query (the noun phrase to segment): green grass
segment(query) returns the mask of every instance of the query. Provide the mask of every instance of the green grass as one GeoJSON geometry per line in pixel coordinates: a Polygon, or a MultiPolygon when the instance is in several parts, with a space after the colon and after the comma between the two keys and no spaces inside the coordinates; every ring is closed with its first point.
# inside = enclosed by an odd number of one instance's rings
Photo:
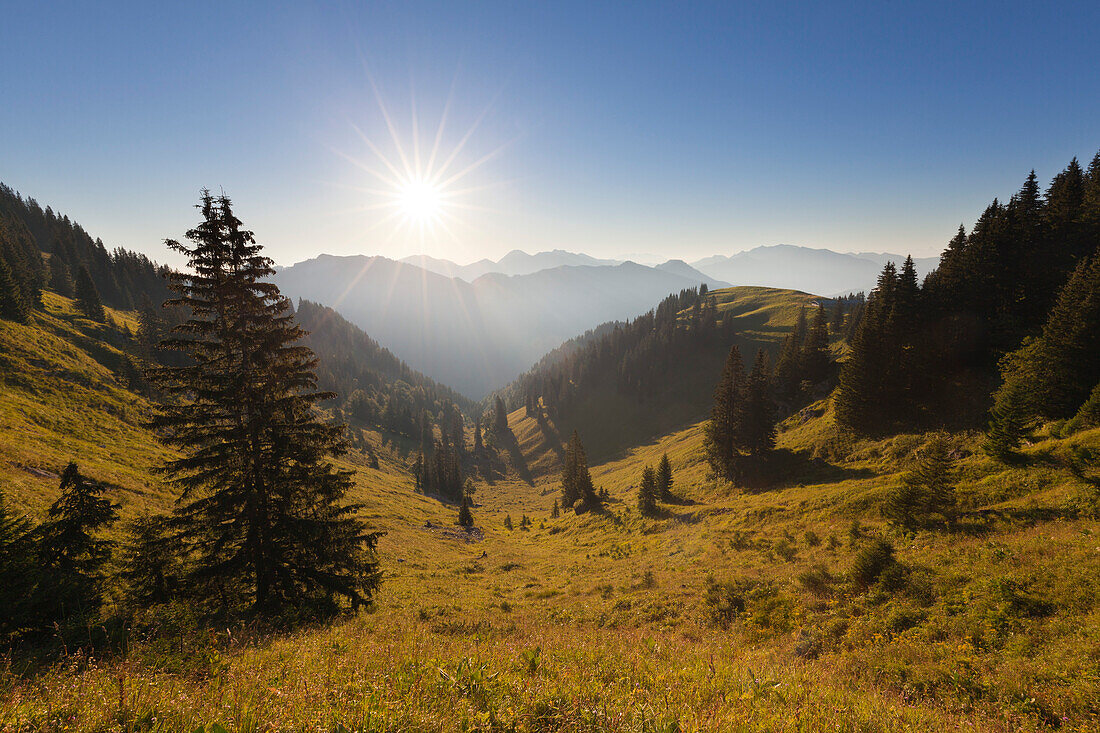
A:
{"type": "MultiPolygon", "coordinates": [[[[379,545],[385,577],[374,611],[324,627],[269,638],[238,630],[184,631],[59,663],[31,677],[0,671],[0,730],[189,730],[217,724],[230,731],[277,730],[763,731],[1096,730],[1100,726],[1100,525],[1091,512],[1091,489],[1067,467],[1074,447],[1100,450],[1100,429],[1060,439],[1044,434],[1015,466],[1000,465],[980,452],[978,434],[953,435],[963,516],[959,530],[904,534],[884,525],[877,506],[911,463],[925,436],[904,435],[878,441],[854,441],[837,431],[829,404],[821,401],[782,425],[776,481],[765,490],[747,491],[710,477],[701,453],[701,424],[662,434],[592,467],[593,479],[612,496],[604,513],[549,518],[557,492],[554,455],[534,421],[514,412],[509,420],[532,481],[512,477],[478,485],[473,510],[478,533],[466,534],[455,526],[456,508],[415,493],[400,451],[381,451],[378,471],[354,454],[355,498],[366,503],[368,522],[387,533],[379,545]],[[641,470],[669,454],[680,503],[663,506],[663,516],[643,519],[634,507],[641,470]],[[856,555],[874,536],[889,539],[904,569],[860,593],[847,579],[856,555]],[[744,601],[744,610],[717,626],[706,593],[713,582],[744,601]],[[530,531],[518,529],[523,514],[533,519],[530,531]]],[[[57,303],[36,329],[0,323],[1,354],[44,386],[5,386],[2,399],[3,480],[13,476],[17,502],[33,512],[53,497],[57,481],[34,478],[20,466],[59,467],[76,448],[88,452],[89,474],[114,480],[123,507],[167,503],[172,497],[144,473],[164,453],[139,426],[146,405],[128,394],[78,343],[80,324],[57,303]],[[63,370],[80,374],[83,386],[68,386],[63,370]]]]}
{"type": "MultiPolygon", "coordinates": [[[[117,364],[123,353],[101,340],[105,326],[80,317],[69,299],[47,292],[44,296],[45,311],[35,311],[32,322],[24,325],[0,320],[0,456],[0,484],[16,507],[34,514],[55,499],[59,475],[69,460],[76,460],[86,474],[115,485],[128,515],[164,505],[169,497],[149,470],[168,455],[141,425],[149,416],[149,403],[125,389],[125,384],[109,367],[117,364]]],[[[118,323],[136,330],[133,316],[108,309],[108,314],[118,323]]]]}

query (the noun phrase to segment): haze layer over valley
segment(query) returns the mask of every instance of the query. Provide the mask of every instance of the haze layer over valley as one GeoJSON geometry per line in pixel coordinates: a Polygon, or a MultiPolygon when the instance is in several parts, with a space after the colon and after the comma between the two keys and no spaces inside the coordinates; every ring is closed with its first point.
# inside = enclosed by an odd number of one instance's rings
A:
{"type": "Polygon", "coordinates": [[[485,274],[470,283],[382,257],[339,257],[324,255],[280,271],[275,279],[281,290],[294,298],[304,298],[333,307],[415,368],[475,399],[505,385],[547,352],[566,340],[606,321],[629,319],[644,312],[668,294],[703,284],[718,288],[725,284],[703,276],[694,279],[677,273],[630,263],[592,266],[559,266],[523,275],[485,274]]]}
{"type": "MultiPolygon", "coordinates": [[[[655,266],[609,260],[558,250],[529,254],[516,249],[498,261],[483,260],[464,266],[445,260],[416,255],[397,261],[382,257],[323,255],[280,270],[275,281],[286,294],[332,306],[415,368],[475,399],[504,386],[548,351],[571,338],[608,321],[625,321],[644,313],[665,296],[704,284],[711,290],[732,285],[758,285],[789,289],[825,296],[871,290],[878,272],[888,260],[900,265],[905,256],[873,253],[856,255],[785,245],[757,248],[728,257],[714,256],[691,264],[674,259],[655,266]]],[[[937,257],[914,261],[922,278],[938,261],[937,257]]]]}

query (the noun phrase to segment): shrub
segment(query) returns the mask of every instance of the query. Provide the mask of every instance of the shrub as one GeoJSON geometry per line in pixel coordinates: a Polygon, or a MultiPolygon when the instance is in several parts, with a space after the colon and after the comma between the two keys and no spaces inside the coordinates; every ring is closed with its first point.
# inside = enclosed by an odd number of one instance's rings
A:
{"type": "Polygon", "coordinates": [[[821,544],[821,540],[817,533],[812,530],[807,530],[804,535],[804,541],[808,547],[816,547],[821,544]]]}
{"type": "Polygon", "coordinates": [[[894,554],[894,547],[889,541],[880,538],[875,540],[857,553],[851,573],[852,580],[856,587],[862,590],[866,590],[889,568],[897,563],[894,554]]]}
{"type": "Polygon", "coordinates": [[[851,523],[848,530],[849,544],[854,547],[856,545],[863,539],[863,530],[858,518],[854,518],[851,523]]]}
{"type": "Polygon", "coordinates": [[[787,538],[782,538],[772,546],[774,552],[786,561],[789,562],[793,561],[797,554],[796,548],[789,542],[787,538]]]}
{"type": "Polygon", "coordinates": [[[820,597],[828,595],[831,593],[832,576],[824,566],[819,564],[810,569],[799,574],[797,578],[799,583],[805,590],[813,595],[820,597]]]}
{"type": "Polygon", "coordinates": [[[745,583],[736,581],[718,581],[711,576],[707,578],[704,593],[704,602],[711,623],[722,628],[728,627],[739,615],[745,611],[745,601],[744,597],[745,583]]]}

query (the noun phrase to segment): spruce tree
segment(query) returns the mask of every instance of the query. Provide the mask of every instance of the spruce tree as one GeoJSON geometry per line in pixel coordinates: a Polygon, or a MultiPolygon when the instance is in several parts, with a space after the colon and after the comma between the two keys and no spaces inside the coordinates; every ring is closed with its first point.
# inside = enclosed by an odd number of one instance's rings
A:
{"type": "Polygon", "coordinates": [[[1064,427],[1064,434],[1070,434],[1079,430],[1100,426],[1100,382],[1098,382],[1087,399],[1072,419],[1064,427]]]}
{"type": "Polygon", "coordinates": [[[0,317],[23,322],[31,309],[41,306],[41,287],[44,281],[45,267],[40,253],[34,243],[33,238],[20,223],[6,220],[0,215],[0,317]]]}
{"type": "Polygon", "coordinates": [[[1034,344],[1029,344],[1015,354],[1007,355],[1002,361],[1005,380],[994,396],[994,403],[990,411],[990,418],[983,447],[990,455],[1005,461],[1016,457],[1018,449],[1033,427],[1035,410],[1033,403],[1034,394],[1031,389],[1034,379],[1030,379],[1027,361],[1023,355],[1034,351],[1034,344]]]}
{"type": "Polygon", "coordinates": [[[81,265],[78,271],[75,285],[76,303],[77,307],[87,318],[100,322],[104,322],[106,318],[105,311],[99,294],[86,265],[81,265]]]}
{"type": "Polygon", "coordinates": [[[831,360],[829,349],[829,328],[824,304],[819,304],[815,312],[813,322],[808,332],[807,338],[801,354],[801,379],[811,385],[818,384],[826,379],[829,375],[831,360]]]}
{"type": "Polygon", "coordinates": [[[22,291],[7,260],[0,254],[0,318],[20,322],[26,322],[29,310],[22,291]]]}
{"type": "Polygon", "coordinates": [[[1058,297],[1039,336],[1003,358],[1001,362],[1002,385],[995,394],[988,430],[987,451],[1002,459],[1012,456],[1030,427],[1042,419],[1070,418],[1082,407],[1100,378],[1100,255],[1080,263],[1058,297]]]}
{"type": "Polygon", "coordinates": [[[468,495],[463,494],[462,501],[458,514],[457,523],[464,528],[472,528],[474,521],[470,508],[470,501],[468,495]]]}
{"type": "Polygon", "coordinates": [[[566,447],[561,477],[562,497],[562,506],[576,509],[592,508],[599,505],[600,501],[593,485],[587,464],[586,452],[580,441],[578,433],[574,430],[566,447]]]}
{"type": "Polygon", "coordinates": [[[770,365],[767,352],[761,348],[756,356],[752,370],[745,384],[743,402],[742,417],[739,430],[735,441],[738,448],[758,457],[770,452],[775,447],[777,410],[771,395],[770,374],[770,365]]]}
{"type": "Polygon", "coordinates": [[[494,397],[494,431],[499,435],[505,434],[508,430],[508,414],[503,399],[499,396],[494,397]]]}
{"type": "Polygon", "coordinates": [[[49,260],[50,278],[49,283],[50,289],[59,294],[70,298],[74,296],[75,288],[72,276],[69,268],[59,256],[51,256],[49,260]]]}
{"type": "Polygon", "coordinates": [[[306,334],[295,324],[289,302],[269,280],[273,265],[234,215],[228,197],[215,198],[204,189],[201,200],[202,221],[186,234],[190,244],[168,241],[168,246],[186,257],[188,268],[170,279],[177,297],[169,303],[189,309],[190,316],[163,345],[189,355],[189,365],[152,369],[151,376],[167,395],[177,398],[162,405],[152,425],[184,455],[165,464],[162,470],[182,492],[173,522],[191,555],[186,580],[197,593],[217,588],[224,603],[235,606],[249,602],[253,612],[267,612],[290,606],[334,611],[333,596],[342,596],[355,607],[368,602],[380,579],[374,552],[379,533],[368,532],[356,513],[359,507],[343,502],[351,483],[350,472],[335,469],[329,459],[346,451],[343,425],[324,424],[313,412],[314,405],[335,395],[316,391],[316,356],[298,342],[306,334]]]}
{"type": "Polygon", "coordinates": [[[656,474],[654,470],[651,466],[646,466],[643,471],[638,493],[638,508],[640,513],[644,516],[652,516],[656,514],[657,508],[657,498],[658,490],[656,474]]]}
{"type": "Polygon", "coordinates": [[[843,330],[845,315],[845,298],[838,297],[834,303],[830,321],[830,331],[835,334],[840,334],[843,330]]]}
{"type": "Polygon", "coordinates": [[[887,263],[879,277],[878,284],[868,300],[851,341],[851,351],[841,370],[836,400],[837,419],[841,426],[862,434],[875,434],[914,422],[916,417],[915,389],[918,366],[915,356],[915,335],[919,293],[910,257],[900,277],[893,263],[887,263]]]}
{"type": "Polygon", "coordinates": [[[551,518],[556,519],[560,517],[560,509],[559,502],[557,498],[555,498],[552,506],[551,513],[551,518]]]}
{"type": "Polygon", "coordinates": [[[715,473],[728,478],[734,478],[738,455],[737,440],[741,434],[744,408],[743,399],[746,377],[739,349],[734,344],[728,354],[719,383],[716,388],[710,419],[705,426],[704,447],[708,461],[715,473]]]}
{"type": "Polygon", "coordinates": [[[101,495],[107,490],[102,484],[81,475],[76,463],[70,462],[62,473],[57,500],[49,508],[46,522],[38,529],[41,537],[39,544],[41,568],[48,581],[40,586],[45,590],[40,594],[46,616],[53,619],[88,618],[99,609],[105,567],[110,559],[114,542],[99,536],[99,532],[118,520],[117,506],[101,495]]]}
{"type": "Polygon", "coordinates": [[[14,515],[6,499],[4,492],[0,490],[0,605],[4,610],[0,614],[0,641],[8,641],[33,625],[31,617],[33,591],[40,572],[34,563],[35,539],[32,526],[26,517],[14,515]]]}
{"type": "Polygon", "coordinates": [[[950,444],[945,433],[936,433],[926,444],[920,454],[916,467],[904,476],[900,486],[889,495],[882,509],[883,515],[893,522],[911,529],[929,523],[934,516],[940,516],[949,526],[955,522],[956,506],[953,460],[950,455],[950,444]]]}
{"type": "Polygon", "coordinates": [[[666,452],[662,457],[658,465],[656,474],[658,491],[657,494],[659,500],[663,502],[668,502],[674,499],[672,492],[673,480],[673,476],[670,462],[666,452]]]}
{"type": "Polygon", "coordinates": [[[804,306],[800,311],[796,325],[792,332],[785,338],[776,364],[774,378],[776,391],[780,400],[790,404],[797,400],[801,391],[802,371],[802,353],[807,334],[807,322],[804,306]]]}
{"type": "Polygon", "coordinates": [[[177,589],[182,569],[180,558],[181,547],[171,528],[170,517],[158,515],[137,517],[129,523],[126,539],[121,549],[121,569],[120,576],[124,583],[127,597],[135,606],[144,607],[166,602],[177,589]]]}

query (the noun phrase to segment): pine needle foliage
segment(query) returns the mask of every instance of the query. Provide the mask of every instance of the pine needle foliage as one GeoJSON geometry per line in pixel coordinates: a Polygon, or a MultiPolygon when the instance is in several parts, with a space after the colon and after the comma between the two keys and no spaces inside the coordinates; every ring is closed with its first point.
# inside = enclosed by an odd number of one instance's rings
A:
{"type": "Polygon", "coordinates": [[[911,529],[927,524],[938,516],[950,526],[954,523],[956,512],[956,502],[954,480],[954,462],[951,456],[951,447],[946,433],[935,433],[923,448],[915,468],[903,477],[901,485],[889,495],[882,508],[883,515],[892,522],[911,529]]]}
{"type": "Polygon", "coordinates": [[[643,471],[638,493],[638,508],[640,513],[644,516],[654,516],[657,512],[658,491],[657,476],[652,466],[646,466],[643,471]]]}
{"type": "Polygon", "coordinates": [[[474,519],[470,507],[470,503],[469,496],[464,493],[458,514],[457,523],[464,528],[471,528],[474,524],[474,519]]]}
{"type": "Polygon", "coordinates": [[[47,520],[39,529],[40,576],[43,580],[37,594],[42,604],[39,618],[90,618],[100,607],[105,568],[111,557],[114,542],[100,536],[100,532],[118,519],[118,506],[103,496],[107,487],[83,476],[75,463],[70,462],[62,474],[59,489],[60,495],[48,510],[47,520]]]}
{"type": "Polygon", "coordinates": [[[672,492],[674,480],[671,465],[667,453],[663,454],[656,470],[657,492],[658,500],[664,502],[668,502],[674,499],[672,492]]]}
{"type": "Polygon", "coordinates": [[[127,536],[120,553],[120,577],[123,582],[127,599],[136,607],[147,607],[168,601],[178,587],[182,569],[179,556],[180,546],[170,528],[170,518],[162,515],[149,515],[135,518],[127,528],[127,536]]]}
{"type": "Polygon", "coordinates": [[[739,351],[735,344],[731,349],[716,389],[710,419],[705,426],[704,447],[708,461],[716,474],[731,480],[739,479],[774,448],[776,437],[776,406],[772,396],[771,369],[766,351],[762,350],[758,353],[751,373],[746,375],[739,351]]]}
{"type": "Polygon", "coordinates": [[[734,476],[738,455],[736,442],[742,426],[744,409],[742,400],[746,379],[743,362],[739,350],[735,344],[730,350],[714,395],[711,417],[705,427],[705,449],[708,461],[716,474],[729,477],[734,476]]]}
{"type": "Polygon", "coordinates": [[[566,447],[561,478],[562,500],[562,506],[585,509],[597,507],[601,502],[595,490],[588,467],[586,451],[580,441],[578,433],[574,430],[566,447]]]}
{"type": "Polygon", "coordinates": [[[13,513],[2,491],[0,491],[0,605],[5,609],[0,615],[0,641],[13,638],[27,627],[36,572],[34,561],[35,540],[31,523],[24,517],[13,513]]]}
{"type": "Polygon", "coordinates": [[[78,270],[75,286],[76,304],[80,311],[89,319],[104,323],[106,315],[100,296],[87,267],[82,264],[78,270]]]}
{"type": "Polygon", "coordinates": [[[203,191],[199,205],[203,220],[187,234],[188,244],[169,240],[167,246],[187,257],[187,270],[173,275],[171,285],[178,296],[168,304],[187,308],[192,315],[160,345],[189,355],[189,365],[154,368],[149,375],[171,400],[162,404],[152,426],[184,454],[161,468],[182,494],[172,523],[187,550],[189,564],[185,579],[189,590],[203,597],[218,597],[227,611],[249,604],[252,612],[265,613],[289,609],[324,612],[335,610],[339,596],[356,608],[368,602],[381,579],[374,551],[380,534],[368,531],[345,496],[351,485],[351,473],[335,468],[329,459],[345,452],[344,426],[323,423],[312,408],[333,395],[316,391],[314,352],[298,343],[305,333],[296,325],[289,301],[267,280],[273,273],[272,263],[232,211],[230,199],[203,191]]]}
{"type": "Polygon", "coordinates": [[[1030,425],[1043,419],[1071,418],[1089,401],[1090,395],[1100,379],[1100,253],[1088,260],[1084,260],[1078,265],[1056,301],[1039,336],[1029,341],[1001,360],[1002,386],[995,394],[988,431],[987,450],[999,458],[1012,457],[1030,425]]]}

